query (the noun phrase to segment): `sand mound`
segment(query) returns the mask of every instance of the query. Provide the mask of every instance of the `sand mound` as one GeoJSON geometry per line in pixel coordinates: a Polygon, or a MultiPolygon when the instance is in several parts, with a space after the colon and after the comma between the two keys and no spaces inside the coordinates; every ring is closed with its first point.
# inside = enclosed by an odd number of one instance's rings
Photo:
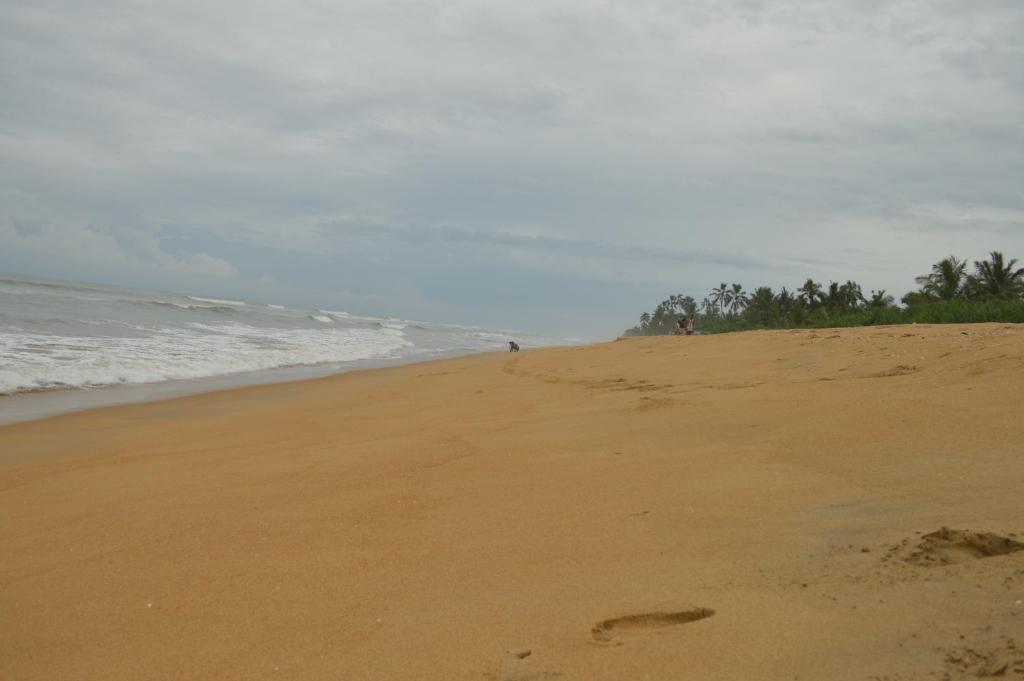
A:
{"type": "Polygon", "coordinates": [[[1024,550],[1024,544],[994,533],[974,532],[970,530],[957,530],[944,527],[938,531],[922,536],[923,541],[918,545],[918,550],[911,554],[906,560],[912,564],[930,566],[957,564],[979,559],[1005,555],[1024,550]]]}
{"type": "Polygon", "coordinates": [[[948,652],[945,657],[946,673],[945,678],[972,678],[1005,677],[1012,675],[1024,674],[1024,650],[1016,645],[1011,639],[1007,639],[1003,645],[985,649],[964,648],[948,652]]]}

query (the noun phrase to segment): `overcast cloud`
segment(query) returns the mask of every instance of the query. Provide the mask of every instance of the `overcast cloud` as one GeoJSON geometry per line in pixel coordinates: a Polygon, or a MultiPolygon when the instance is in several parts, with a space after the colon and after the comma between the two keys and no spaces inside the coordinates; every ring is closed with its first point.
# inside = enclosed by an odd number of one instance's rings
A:
{"type": "Polygon", "coordinates": [[[584,0],[212,2],[0,1],[0,271],[350,309],[354,311],[607,338],[672,292],[702,296],[721,281],[796,287],[805,278],[847,280],[900,295],[935,261],[951,253],[978,260],[994,248],[1024,259],[1024,7],[1020,0],[704,0],[605,2],[584,0]]]}

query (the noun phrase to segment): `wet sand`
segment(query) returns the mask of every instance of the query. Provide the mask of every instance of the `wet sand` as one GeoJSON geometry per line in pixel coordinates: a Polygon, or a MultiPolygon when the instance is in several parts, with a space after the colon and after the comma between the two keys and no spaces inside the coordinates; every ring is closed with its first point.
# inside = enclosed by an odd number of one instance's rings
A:
{"type": "MultiPolygon", "coordinates": [[[[38,390],[0,396],[0,425],[43,418],[60,414],[118,405],[162,400],[247,386],[299,381],[354,371],[407,364],[424,360],[411,357],[382,359],[375,358],[322,365],[304,365],[192,379],[168,380],[155,383],[125,384],[75,389],[38,390]]],[[[441,359],[473,354],[463,351],[434,352],[431,359],[441,359]]]]}
{"type": "Polygon", "coordinates": [[[907,679],[1024,677],[1024,469],[1024,328],[1002,325],[890,327],[630,339],[600,345],[484,355],[95,410],[0,427],[0,679],[479,679],[487,681],[670,679],[907,679]]]}

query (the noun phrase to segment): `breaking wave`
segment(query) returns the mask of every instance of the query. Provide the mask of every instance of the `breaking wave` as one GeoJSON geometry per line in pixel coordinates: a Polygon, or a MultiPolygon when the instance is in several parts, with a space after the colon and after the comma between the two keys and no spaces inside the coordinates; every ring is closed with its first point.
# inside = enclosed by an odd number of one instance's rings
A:
{"type": "Polygon", "coordinates": [[[344,311],[308,308],[144,290],[0,277],[0,394],[202,378],[296,366],[330,365],[388,358],[424,358],[446,354],[503,350],[506,341],[513,337],[527,348],[553,343],[553,339],[508,334],[472,327],[380,317],[360,317],[344,311]]]}
{"type": "Polygon", "coordinates": [[[178,328],[167,328],[143,337],[110,337],[66,336],[57,341],[50,335],[19,332],[0,334],[0,358],[18,357],[18,363],[0,362],[0,394],[37,390],[143,383],[177,379],[192,379],[290,366],[309,365],[388,357],[411,345],[398,331],[359,329],[265,329],[242,324],[194,324],[178,328]]]}
{"type": "Polygon", "coordinates": [[[230,300],[211,298],[207,298],[195,296],[186,296],[191,300],[203,303],[210,303],[218,305],[222,305],[243,306],[247,304],[244,301],[230,300]]]}

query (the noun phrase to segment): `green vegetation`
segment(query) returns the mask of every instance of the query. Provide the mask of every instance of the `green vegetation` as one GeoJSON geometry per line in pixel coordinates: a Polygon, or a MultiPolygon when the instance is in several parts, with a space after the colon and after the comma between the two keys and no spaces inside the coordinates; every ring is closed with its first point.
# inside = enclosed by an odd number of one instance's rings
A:
{"type": "Polygon", "coordinates": [[[974,261],[974,271],[968,274],[966,261],[951,256],[934,264],[930,273],[916,278],[919,289],[903,295],[901,308],[884,289],[865,296],[859,284],[850,280],[842,284],[831,282],[827,288],[809,278],[792,293],[784,287],[777,293],[769,287],[758,287],[750,294],[739,284],[720,283],[699,304],[692,296],[674,295],[659,303],[652,313],[643,313],[637,326],[627,330],[625,335],[656,335],[674,333],[677,320],[693,315],[700,332],[715,333],[756,329],[849,327],[868,325],[922,323],[930,324],[996,322],[1024,323],[1024,268],[1016,269],[1017,259],[1006,260],[1001,252],[993,251],[987,261],[974,261]]]}

